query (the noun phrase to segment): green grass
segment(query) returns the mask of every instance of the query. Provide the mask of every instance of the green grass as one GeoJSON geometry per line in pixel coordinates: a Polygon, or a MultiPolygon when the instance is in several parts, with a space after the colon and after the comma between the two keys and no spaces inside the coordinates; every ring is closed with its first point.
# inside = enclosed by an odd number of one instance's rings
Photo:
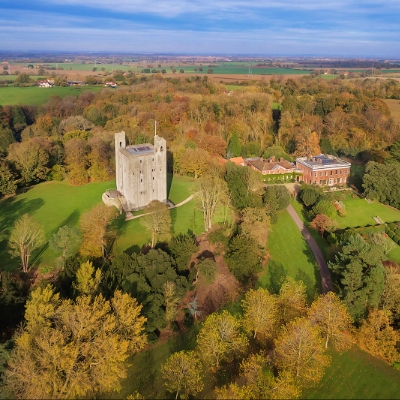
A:
{"type": "MultiPolygon", "coordinates": [[[[195,68],[199,69],[199,65],[179,65],[174,67],[177,71],[177,75],[179,75],[179,70],[183,69],[185,73],[206,74],[208,69],[212,69],[214,74],[236,74],[245,75],[249,74],[249,64],[236,64],[227,63],[223,64],[215,64],[215,67],[209,67],[205,64],[202,65],[203,71],[195,71],[195,68]]],[[[251,66],[252,71],[252,75],[306,75],[312,72],[309,70],[305,70],[284,68],[266,67],[262,67],[256,68],[253,63],[251,66]]],[[[171,69],[168,65],[168,68],[165,68],[167,72],[171,72],[171,69]]],[[[138,67],[139,70],[143,69],[143,67],[138,67]]]]}
{"type": "Polygon", "coordinates": [[[275,293],[279,291],[281,281],[283,277],[290,276],[297,280],[301,280],[306,284],[308,297],[311,301],[320,291],[320,276],[317,263],[313,254],[298,228],[286,210],[282,210],[279,214],[278,222],[272,226],[272,231],[269,235],[268,242],[268,247],[270,254],[270,258],[265,273],[259,278],[258,285],[267,288],[275,293]]]}
{"type": "MultiPolygon", "coordinates": [[[[29,214],[43,225],[47,239],[61,227],[67,224],[78,227],[80,216],[100,202],[102,193],[107,189],[115,187],[115,180],[105,182],[88,184],[83,186],[71,186],[65,182],[46,182],[34,186],[25,192],[11,198],[0,201],[0,258],[3,267],[10,269],[18,269],[20,262],[18,258],[11,259],[7,251],[7,244],[10,233],[15,221],[25,213],[29,214]]],[[[125,222],[125,214],[118,217],[113,223],[117,236],[114,246],[114,252],[119,253],[125,251],[131,252],[139,250],[143,245],[149,242],[150,236],[140,223],[140,218],[125,222]]],[[[196,200],[192,199],[191,201],[178,208],[170,210],[172,222],[171,231],[174,236],[191,230],[196,234],[202,233],[204,229],[202,212],[198,209],[196,200]]],[[[170,187],[169,198],[175,205],[190,196],[194,182],[192,178],[169,175],[168,179],[170,187]]],[[[52,268],[57,255],[46,246],[33,254],[34,265],[43,268],[52,268]]],[[[223,220],[222,210],[217,210],[215,217],[216,222],[223,220]]]]}
{"type": "Polygon", "coordinates": [[[102,89],[102,86],[93,86],[71,87],[59,87],[57,86],[52,88],[28,87],[11,87],[0,87],[0,105],[12,105],[16,104],[31,105],[35,105],[37,106],[45,103],[49,100],[51,96],[55,96],[64,97],[69,95],[78,96],[85,91],[96,92],[102,89]]]}
{"type": "MultiPolygon", "coordinates": [[[[80,186],[71,186],[64,182],[45,182],[32,187],[27,192],[8,199],[2,200],[0,204],[0,258],[4,266],[8,266],[16,269],[19,265],[19,259],[11,259],[7,252],[7,243],[10,232],[16,220],[26,212],[42,224],[45,230],[46,237],[49,239],[61,226],[68,224],[72,226],[78,226],[78,222],[82,213],[88,211],[95,205],[100,202],[102,193],[107,189],[116,185],[114,181],[95,183],[80,186]]],[[[45,247],[44,251],[36,260],[36,265],[46,266],[50,266],[56,256],[49,248],[45,247]]]]}
{"type": "Polygon", "coordinates": [[[364,199],[347,197],[343,202],[345,205],[347,213],[345,217],[341,217],[337,216],[338,225],[340,229],[352,227],[371,225],[375,225],[376,223],[373,217],[378,216],[385,222],[400,221],[400,211],[391,207],[382,204],[376,201],[369,203],[364,199]]]}
{"type": "Polygon", "coordinates": [[[400,399],[400,372],[384,362],[355,347],[342,355],[336,353],[332,353],[332,362],[321,382],[316,388],[310,389],[304,392],[302,397],[309,399],[400,399]]]}

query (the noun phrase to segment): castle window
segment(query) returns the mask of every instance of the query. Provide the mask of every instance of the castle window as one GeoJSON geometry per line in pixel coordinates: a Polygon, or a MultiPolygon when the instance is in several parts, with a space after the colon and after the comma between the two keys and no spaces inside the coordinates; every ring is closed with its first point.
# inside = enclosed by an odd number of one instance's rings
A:
{"type": "Polygon", "coordinates": [[[161,145],[160,150],[161,151],[163,151],[163,147],[161,145]]]}
{"type": "Polygon", "coordinates": [[[142,179],[139,181],[142,182],[142,179]]]}
{"type": "Polygon", "coordinates": [[[122,142],[120,142],[120,147],[122,147],[122,142]]]}
{"type": "Polygon", "coordinates": [[[140,160],[140,163],[142,163],[142,160],[140,160]]]}
{"type": "Polygon", "coordinates": [[[154,176],[153,179],[154,181],[154,176]]]}
{"type": "Polygon", "coordinates": [[[152,158],[152,161],[154,161],[154,158],[152,158]]]}

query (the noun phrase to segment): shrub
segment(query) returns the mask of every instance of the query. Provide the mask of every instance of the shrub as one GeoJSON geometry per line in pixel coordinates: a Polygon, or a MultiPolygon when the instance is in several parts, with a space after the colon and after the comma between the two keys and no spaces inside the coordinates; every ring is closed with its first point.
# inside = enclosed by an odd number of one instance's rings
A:
{"type": "Polygon", "coordinates": [[[347,208],[343,207],[339,209],[338,210],[337,212],[340,217],[345,217],[347,213],[346,209],[347,208]]]}
{"type": "Polygon", "coordinates": [[[400,236],[396,235],[395,234],[392,238],[393,241],[399,244],[400,240],[400,236]]]}

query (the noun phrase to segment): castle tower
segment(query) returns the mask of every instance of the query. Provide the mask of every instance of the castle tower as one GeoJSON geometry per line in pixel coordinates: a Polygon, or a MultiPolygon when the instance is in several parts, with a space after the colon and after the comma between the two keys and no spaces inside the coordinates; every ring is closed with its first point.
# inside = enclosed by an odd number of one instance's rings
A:
{"type": "Polygon", "coordinates": [[[167,172],[166,141],[155,133],[154,140],[154,145],[148,143],[138,145],[126,146],[125,132],[115,133],[116,183],[117,189],[124,197],[129,210],[137,210],[146,207],[151,201],[156,200],[165,203],[167,202],[167,172]]]}

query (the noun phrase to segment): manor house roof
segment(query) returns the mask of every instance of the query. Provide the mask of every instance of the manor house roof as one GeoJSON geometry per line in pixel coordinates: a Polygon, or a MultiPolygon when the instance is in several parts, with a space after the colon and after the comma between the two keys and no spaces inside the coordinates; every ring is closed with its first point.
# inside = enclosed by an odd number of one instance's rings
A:
{"type": "Polygon", "coordinates": [[[154,153],[154,147],[152,144],[146,143],[144,144],[135,145],[127,146],[125,149],[121,149],[129,153],[131,155],[138,156],[142,156],[148,154],[154,153]]]}
{"type": "Polygon", "coordinates": [[[350,163],[332,155],[327,155],[322,154],[315,156],[301,157],[296,159],[296,163],[299,163],[312,170],[331,169],[337,168],[350,167],[351,165],[350,163]]]}

